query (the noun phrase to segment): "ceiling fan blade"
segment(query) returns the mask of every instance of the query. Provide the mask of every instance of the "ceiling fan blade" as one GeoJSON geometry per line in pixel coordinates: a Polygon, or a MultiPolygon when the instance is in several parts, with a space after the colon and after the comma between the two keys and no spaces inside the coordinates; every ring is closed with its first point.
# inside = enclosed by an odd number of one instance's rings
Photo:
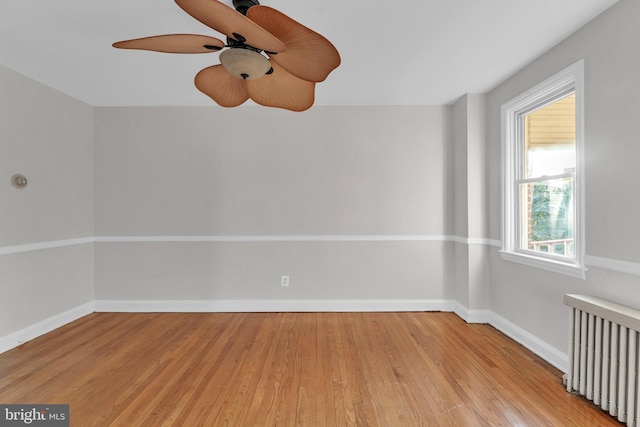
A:
{"type": "Polygon", "coordinates": [[[255,80],[246,80],[247,93],[251,99],[260,105],[281,108],[293,111],[303,111],[311,107],[314,102],[314,97],[315,83],[301,79],[289,73],[282,67],[272,61],[273,73],[265,75],[255,80]]]}
{"type": "Polygon", "coordinates": [[[224,42],[216,38],[202,35],[186,34],[169,34],[135,39],[117,42],[113,44],[113,47],[124,49],[136,49],[170,53],[208,53],[218,51],[225,46],[224,42]]]}
{"type": "Polygon", "coordinates": [[[213,99],[215,102],[224,107],[233,107],[238,106],[245,102],[249,98],[246,85],[244,80],[237,78],[228,73],[222,65],[215,65],[202,70],[195,76],[195,86],[202,92],[213,99]]]}
{"type": "Polygon", "coordinates": [[[272,8],[265,6],[253,6],[247,10],[247,17],[281,40],[286,47],[286,51],[275,55],[270,55],[271,59],[283,67],[289,72],[302,79],[315,82],[320,82],[326,79],[330,72],[339,66],[341,61],[340,55],[332,43],[321,35],[299,23],[286,15],[272,8]]]}
{"type": "Polygon", "coordinates": [[[197,20],[219,32],[233,39],[265,51],[274,52],[284,52],[286,48],[282,41],[240,13],[226,5],[216,0],[175,0],[180,7],[197,20]]]}

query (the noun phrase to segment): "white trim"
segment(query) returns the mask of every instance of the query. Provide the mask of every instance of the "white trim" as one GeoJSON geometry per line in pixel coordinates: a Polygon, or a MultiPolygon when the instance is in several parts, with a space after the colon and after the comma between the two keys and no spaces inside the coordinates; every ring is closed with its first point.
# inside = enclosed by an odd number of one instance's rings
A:
{"type": "MultiPolygon", "coordinates": [[[[429,241],[452,242],[470,245],[485,245],[500,248],[502,244],[500,240],[483,238],[472,238],[448,235],[329,235],[325,236],[319,235],[300,236],[292,235],[273,236],[266,235],[262,236],[109,236],[87,237],[10,246],[0,247],[0,255],[6,255],[93,243],[151,243],[158,242],[162,243],[181,242],[345,242],[368,241],[429,241]]],[[[640,263],[587,255],[585,255],[585,265],[633,275],[640,276],[640,263]]],[[[583,277],[584,267],[569,266],[570,276],[583,277]]],[[[528,261],[522,264],[531,265],[528,261]]],[[[518,262],[515,258],[509,260],[518,262]]]]}
{"type": "Polygon", "coordinates": [[[501,255],[504,260],[511,261],[585,280],[584,258],[585,254],[585,226],[584,151],[584,61],[580,60],[537,85],[503,104],[500,111],[501,141],[501,206],[502,246],[501,255]],[[576,173],[574,182],[575,218],[574,216],[575,232],[574,238],[575,258],[571,263],[555,261],[541,256],[520,254],[516,252],[520,217],[517,193],[519,182],[523,182],[523,177],[518,175],[521,170],[522,144],[515,143],[519,138],[521,127],[519,117],[565,94],[570,90],[575,93],[576,122],[576,173]]]}
{"type": "Polygon", "coordinates": [[[574,178],[576,174],[572,173],[562,173],[564,174],[550,175],[544,175],[531,178],[526,178],[518,180],[519,184],[534,183],[538,183],[547,181],[556,180],[567,178],[574,178]]]}
{"type": "Polygon", "coordinates": [[[359,241],[431,241],[454,242],[472,245],[479,245],[500,246],[500,240],[484,238],[473,238],[451,235],[243,235],[228,236],[220,235],[177,235],[173,236],[100,236],[79,238],[0,247],[0,255],[25,252],[69,246],[91,243],[151,243],[158,242],[162,243],[181,242],[337,242],[346,241],[350,242],[359,241]]]}
{"type": "Polygon", "coordinates": [[[480,238],[471,238],[453,235],[249,235],[243,236],[203,235],[201,236],[100,236],[94,237],[94,241],[100,243],[144,243],[195,242],[335,242],[386,241],[424,241],[453,242],[471,245],[484,245],[501,247],[501,241],[496,239],[480,238]]]}
{"type": "Polygon", "coordinates": [[[449,240],[458,243],[470,245],[479,245],[496,246],[500,247],[500,241],[498,240],[483,238],[473,238],[458,236],[446,236],[451,238],[446,240],[449,240]]]}
{"type": "Polygon", "coordinates": [[[3,337],[0,337],[0,354],[24,343],[54,330],[69,323],[94,312],[94,302],[92,301],[56,315],[3,337]]]}
{"type": "Polygon", "coordinates": [[[237,235],[233,236],[215,235],[204,235],[200,236],[98,236],[93,239],[97,242],[104,243],[139,243],[162,242],[333,242],[346,241],[350,242],[357,241],[449,241],[454,239],[454,236],[434,235],[237,235]]]}
{"type": "Polygon", "coordinates": [[[54,241],[41,242],[28,244],[0,247],[0,255],[4,255],[28,252],[63,247],[92,243],[96,240],[92,237],[85,237],[83,238],[78,238],[54,241]]]}
{"type": "Polygon", "coordinates": [[[495,328],[530,350],[566,374],[568,370],[568,354],[559,350],[525,330],[504,318],[489,310],[489,319],[488,323],[495,328]]]}
{"type": "Polygon", "coordinates": [[[493,239],[489,239],[488,243],[486,243],[490,246],[500,248],[502,247],[502,243],[501,240],[493,239]]]}
{"type": "Polygon", "coordinates": [[[573,264],[565,263],[554,260],[541,257],[533,256],[522,253],[516,252],[499,251],[503,260],[514,262],[552,272],[557,273],[584,280],[586,279],[586,274],[587,268],[573,264]]]}
{"type": "Polygon", "coordinates": [[[501,241],[484,238],[473,238],[451,235],[228,235],[182,235],[168,236],[96,236],[53,241],[39,242],[27,244],[0,247],[0,255],[19,253],[91,243],[157,243],[204,242],[335,242],[386,241],[426,241],[455,242],[473,245],[484,245],[499,246],[501,241]]]}
{"type": "Polygon", "coordinates": [[[95,312],[379,312],[442,311],[449,312],[453,311],[453,301],[449,300],[95,300],[95,312]]]}
{"type": "Polygon", "coordinates": [[[454,301],[453,306],[453,312],[456,314],[466,322],[469,323],[475,323],[484,324],[489,323],[490,311],[488,310],[479,310],[469,309],[461,303],[457,301],[454,301]]]}
{"type": "Polygon", "coordinates": [[[585,264],[590,266],[622,273],[638,276],[640,276],[640,263],[632,262],[588,255],[585,258],[585,264]]]}

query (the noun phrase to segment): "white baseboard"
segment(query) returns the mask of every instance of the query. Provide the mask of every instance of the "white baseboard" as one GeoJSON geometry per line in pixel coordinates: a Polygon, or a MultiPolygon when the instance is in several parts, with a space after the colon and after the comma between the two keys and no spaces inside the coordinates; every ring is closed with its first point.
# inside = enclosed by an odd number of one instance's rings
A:
{"type": "Polygon", "coordinates": [[[466,307],[458,301],[453,301],[453,312],[468,323],[477,323],[484,324],[489,323],[490,314],[491,314],[490,310],[471,310],[466,307]]]}
{"type": "Polygon", "coordinates": [[[453,302],[449,300],[95,300],[95,312],[359,312],[424,311],[453,311],[453,302]]]}
{"type": "Polygon", "coordinates": [[[532,334],[493,312],[490,312],[489,319],[489,324],[539,356],[566,374],[568,370],[568,355],[562,352],[536,337],[532,334]]]}
{"type": "Polygon", "coordinates": [[[419,312],[432,311],[454,312],[468,323],[487,323],[538,355],[563,372],[568,372],[568,356],[520,327],[489,310],[470,310],[459,302],[452,300],[95,300],[87,303],[42,321],[4,337],[0,337],[0,354],[93,312],[388,312],[399,311],[406,312],[415,311],[419,312]]]}
{"type": "Polygon", "coordinates": [[[78,306],[67,311],[51,317],[6,336],[0,338],[0,354],[24,343],[54,330],[71,322],[94,312],[94,302],[92,301],[78,306]]]}

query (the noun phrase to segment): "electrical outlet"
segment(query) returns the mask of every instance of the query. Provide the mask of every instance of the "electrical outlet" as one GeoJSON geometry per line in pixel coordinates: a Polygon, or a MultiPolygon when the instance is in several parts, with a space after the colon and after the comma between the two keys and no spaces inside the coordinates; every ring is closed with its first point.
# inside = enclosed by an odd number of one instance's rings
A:
{"type": "Polygon", "coordinates": [[[285,275],[281,276],[281,286],[284,287],[288,287],[289,285],[289,276],[283,276],[285,275]]]}

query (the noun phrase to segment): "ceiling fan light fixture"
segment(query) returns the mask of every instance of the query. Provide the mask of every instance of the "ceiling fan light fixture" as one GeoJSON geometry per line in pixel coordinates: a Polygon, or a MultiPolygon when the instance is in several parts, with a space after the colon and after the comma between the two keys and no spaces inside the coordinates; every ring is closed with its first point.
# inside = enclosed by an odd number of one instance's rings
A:
{"type": "Polygon", "coordinates": [[[303,111],[313,106],[316,83],[324,81],[331,71],[340,65],[340,55],[332,44],[322,36],[275,9],[260,5],[259,0],[232,0],[235,10],[224,4],[222,0],[174,0],[182,9],[201,23],[226,36],[226,43],[218,38],[195,34],[168,34],[134,39],[113,43],[114,48],[143,50],[170,53],[209,53],[213,51],[221,51],[218,64],[207,67],[198,72],[194,80],[196,88],[223,107],[236,107],[250,99],[260,105],[286,109],[292,111],[303,111]],[[270,77],[261,79],[265,74],[270,77]]]}
{"type": "Polygon", "coordinates": [[[248,49],[240,48],[231,48],[221,53],[219,57],[221,63],[229,73],[235,77],[245,80],[251,80],[259,78],[263,76],[270,70],[271,66],[269,60],[259,53],[248,49]]]}

